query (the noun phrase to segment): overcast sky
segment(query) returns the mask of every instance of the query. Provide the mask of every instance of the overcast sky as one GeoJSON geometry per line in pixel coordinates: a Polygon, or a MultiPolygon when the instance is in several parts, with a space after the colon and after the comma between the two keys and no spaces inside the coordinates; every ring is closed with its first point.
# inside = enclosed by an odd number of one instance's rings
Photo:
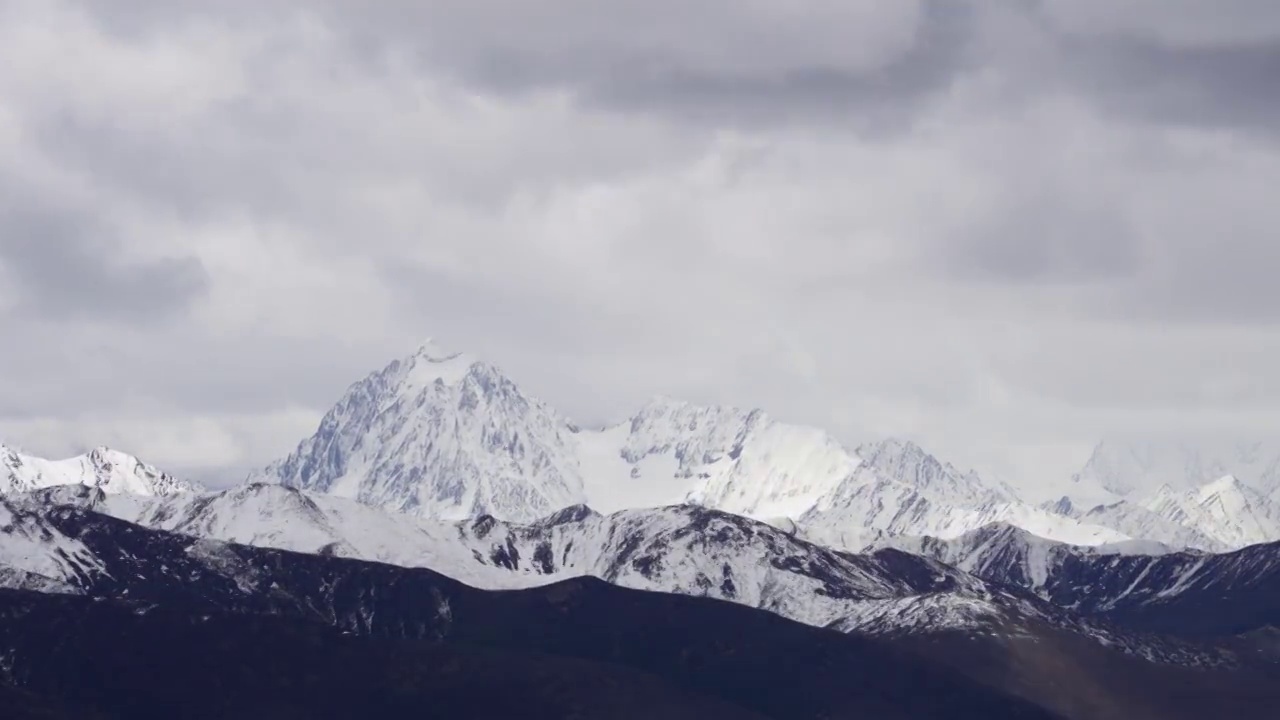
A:
{"type": "Polygon", "coordinates": [[[107,443],[184,474],[223,484],[291,449],[349,383],[431,338],[495,362],[526,388],[585,425],[621,419],[652,394],[763,408],[782,420],[824,426],[850,444],[891,435],[912,437],[943,458],[1029,485],[1070,476],[1099,437],[1117,432],[1274,433],[1280,424],[1280,9],[1274,0],[441,0],[219,0],[0,0],[0,440],[51,457],[107,443]]]}

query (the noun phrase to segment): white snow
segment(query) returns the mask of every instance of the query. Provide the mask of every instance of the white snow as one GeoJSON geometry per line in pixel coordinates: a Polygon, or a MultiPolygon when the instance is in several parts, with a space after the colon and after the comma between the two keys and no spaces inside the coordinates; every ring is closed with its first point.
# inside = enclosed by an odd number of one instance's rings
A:
{"type": "Polygon", "coordinates": [[[583,499],[601,512],[611,512],[628,508],[655,507],[681,503],[688,493],[688,480],[680,475],[679,461],[671,454],[657,454],[647,455],[634,462],[628,462],[622,455],[630,435],[630,425],[623,424],[597,431],[584,431],[578,434],[578,461],[584,489],[583,499]]]}

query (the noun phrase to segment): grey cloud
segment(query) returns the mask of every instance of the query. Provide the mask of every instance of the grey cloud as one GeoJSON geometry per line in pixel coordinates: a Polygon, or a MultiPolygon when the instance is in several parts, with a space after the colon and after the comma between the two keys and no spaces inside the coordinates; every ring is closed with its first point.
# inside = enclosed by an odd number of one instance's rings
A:
{"type": "MultiPolygon", "coordinates": [[[[972,39],[973,12],[959,4],[927,1],[911,44],[883,65],[869,69],[818,62],[776,70],[749,72],[715,72],[705,68],[663,65],[614,59],[601,65],[577,64],[589,69],[576,71],[580,96],[585,102],[621,111],[638,112],[658,110],[685,118],[719,124],[818,124],[871,134],[901,133],[909,129],[911,113],[932,95],[942,91],[971,64],[968,45],[972,39]]],[[[502,71],[521,63],[509,61],[480,74],[491,82],[499,83],[512,76],[502,71]]],[[[767,47],[744,48],[742,53],[769,53],[767,47]]],[[[549,71],[543,82],[552,83],[557,76],[549,71]]]]}
{"type": "Polygon", "coordinates": [[[0,403],[0,416],[12,419],[100,414],[160,407],[173,407],[220,415],[265,413],[288,405],[321,409],[336,401],[348,385],[392,358],[411,351],[402,338],[388,338],[385,343],[368,346],[350,346],[330,338],[297,339],[268,333],[240,332],[230,341],[190,325],[167,328],[162,334],[132,335],[133,341],[120,342],[121,334],[98,324],[69,333],[31,316],[2,324],[8,343],[24,351],[0,354],[0,403]]]}
{"type": "Polygon", "coordinates": [[[163,258],[144,262],[117,259],[119,239],[76,211],[41,210],[31,206],[19,207],[12,200],[0,203],[0,273],[16,291],[18,305],[11,311],[19,315],[60,321],[73,320],[149,323],[176,317],[207,290],[208,277],[198,257],[163,258]]]}
{"type": "Polygon", "coordinates": [[[1248,44],[1280,38],[1280,7],[1270,0],[1219,0],[1209,3],[1198,0],[1039,0],[1038,7],[1059,29],[1073,34],[1129,38],[1176,48],[1201,48],[1248,44]]]}
{"type": "MultiPolygon", "coordinates": [[[[346,49],[348,62],[379,68],[398,53],[414,58],[425,71],[494,93],[517,95],[544,90],[567,91],[583,105],[621,112],[647,112],[718,124],[823,123],[863,131],[888,132],[905,127],[912,107],[945,87],[965,68],[975,13],[969,6],[944,0],[903,0],[891,7],[862,0],[812,1],[805,12],[774,12],[768,4],[756,7],[728,1],[691,6],[686,3],[554,1],[534,7],[519,1],[449,1],[429,3],[399,1],[360,5],[337,1],[315,3],[308,7],[346,49]]],[[[103,25],[134,39],[168,23],[205,17],[204,6],[197,3],[135,1],[119,3],[86,3],[103,25]]],[[[290,2],[225,3],[218,17],[233,25],[252,26],[270,19],[290,21],[290,2]]]]}
{"type": "Polygon", "coordinates": [[[1067,192],[1056,195],[1040,194],[1002,207],[976,226],[956,236],[941,240],[946,250],[938,256],[948,262],[944,270],[961,277],[987,281],[1042,284],[1063,283],[1115,283],[1133,279],[1142,269],[1144,263],[1142,243],[1123,211],[1108,198],[1080,201],[1066,198],[1067,192]]]}
{"type": "MultiPolygon", "coordinates": [[[[920,1],[918,13],[881,26],[854,13],[833,10],[839,3],[817,2],[785,22],[734,3],[678,6],[679,21],[652,2],[585,3],[575,0],[540,3],[535,11],[518,1],[355,4],[333,0],[308,7],[343,42],[353,60],[381,66],[394,48],[414,56],[425,69],[501,95],[564,89],[588,106],[626,112],[648,112],[716,125],[820,124],[873,133],[904,132],[914,111],[967,75],[996,72],[1029,87],[1064,87],[1118,112],[1158,122],[1197,122],[1275,131],[1280,94],[1275,89],[1280,50],[1280,12],[1267,0],[1230,0],[1207,12],[1198,0],[1176,6],[1144,0],[1100,3],[1069,0],[920,1]],[[867,58],[844,48],[873,47],[901,25],[912,31],[867,58]],[[991,31],[1010,16],[1021,16],[1013,36],[991,31]],[[1010,47],[1020,48],[1019,66],[1008,65],[1010,47]]],[[[136,1],[88,3],[105,24],[136,38],[164,23],[209,17],[202,3],[136,1]]],[[[288,1],[223,3],[218,19],[247,26],[297,19],[288,1]]]]}
{"type": "Polygon", "coordinates": [[[1082,91],[1091,93],[1106,107],[1150,122],[1235,127],[1273,136],[1280,134],[1280,36],[1272,40],[1237,45],[1200,47],[1170,47],[1147,41],[1125,38],[1065,40],[1063,55],[1069,59],[1062,66],[1082,91]]]}
{"type": "Polygon", "coordinates": [[[1162,267],[1157,266],[1140,282],[1113,290],[1096,298],[1093,307],[1096,314],[1119,315],[1138,322],[1177,322],[1210,326],[1274,326],[1280,323],[1280,250],[1273,235],[1231,236],[1232,229],[1224,224],[1221,236],[1205,235],[1196,240],[1194,246],[1180,248],[1178,255],[1162,267]]]}

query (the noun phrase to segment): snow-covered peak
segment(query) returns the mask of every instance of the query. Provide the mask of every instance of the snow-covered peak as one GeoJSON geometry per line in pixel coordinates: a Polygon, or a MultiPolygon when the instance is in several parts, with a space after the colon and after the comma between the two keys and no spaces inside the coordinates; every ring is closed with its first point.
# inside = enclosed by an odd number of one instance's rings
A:
{"type": "Polygon", "coordinates": [[[1073,516],[1085,521],[1117,528],[1135,538],[1157,541],[1171,546],[1215,552],[1237,549],[1254,544],[1280,540],[1280,504],[1231,475],[1225,475],[1215,480],[1189,489],[1179,489],[1168,483],[1161,484],[1145,496],[1098,506],[1086,511],[1074,510],[1073,516]]]}
{"type": "Polygon", "coordinates": [[[1167,485],[1162,486],[1148,498],[1137,505],[1163,519],[1192,529],[1212,539],[1227,548],[1239,548],[1249,545],[1280,540],[1280,507],[1263,494],[1248,486],[1232,475],[1225,476],[1196,488],[1180,492],[1167,485]]]}
{"type": "Polygon", "coordinates": [[[413,353],[388,365],[382,373],[389,385],[398,385],[402,393],[407,389],[420,390],[439,382],[450,387],[460,383],[475,371],[480,371],[490,375],[501,375],[498,371],[481,363],[468,354],[447,350],[428,340],[413,353]]]}
{"type": "Polygon", "coordinates": [[[177,479],[127,453],[100,446],[83,455],[61,460],[49,460],[21,453],[15,449],[0,445],[0,492],[21,492],[61,485],[82,485],[98,488],[109,494],[163,495],[198,491],[202,489],[197,483],[177,479]]]}
{"type": "Polygon", "coordinates": [[[431,517],[458,519],[488,513],[507,518],[530,520],[583,500],[582,483],[577,468],[573,427],[544,402],[526,395],[495,366],[428,344],[354,384],[322,420],[315,434],[301,443],[292,455],[249,477],[250,481],[276,482],[431,517]]]}

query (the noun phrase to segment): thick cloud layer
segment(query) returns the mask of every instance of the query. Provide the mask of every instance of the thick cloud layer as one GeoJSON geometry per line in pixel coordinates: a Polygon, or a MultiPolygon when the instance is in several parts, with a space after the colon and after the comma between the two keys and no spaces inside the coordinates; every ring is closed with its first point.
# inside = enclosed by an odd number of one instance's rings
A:
{"type": "Polygon", "coordinates": [[[949,458],[1030,485],[1070,475],[1096,438],[1114,431],[1272,433],[1280,420],[1280,283],[1280,205],[1280,12],[1272,1],[1064,0],[1017,2],[540,2],[242,2],[9,0],[0,14],[0,335],[0,438],[52,456],[107,442],[210,481],[224,482],[288,449],[352,380],[430,337],[487,357],[584,423],[618,419],[652,393],[768,408],[784,419],[829,427],[850,443],[892,434],[912,436],[949,458]]]}

